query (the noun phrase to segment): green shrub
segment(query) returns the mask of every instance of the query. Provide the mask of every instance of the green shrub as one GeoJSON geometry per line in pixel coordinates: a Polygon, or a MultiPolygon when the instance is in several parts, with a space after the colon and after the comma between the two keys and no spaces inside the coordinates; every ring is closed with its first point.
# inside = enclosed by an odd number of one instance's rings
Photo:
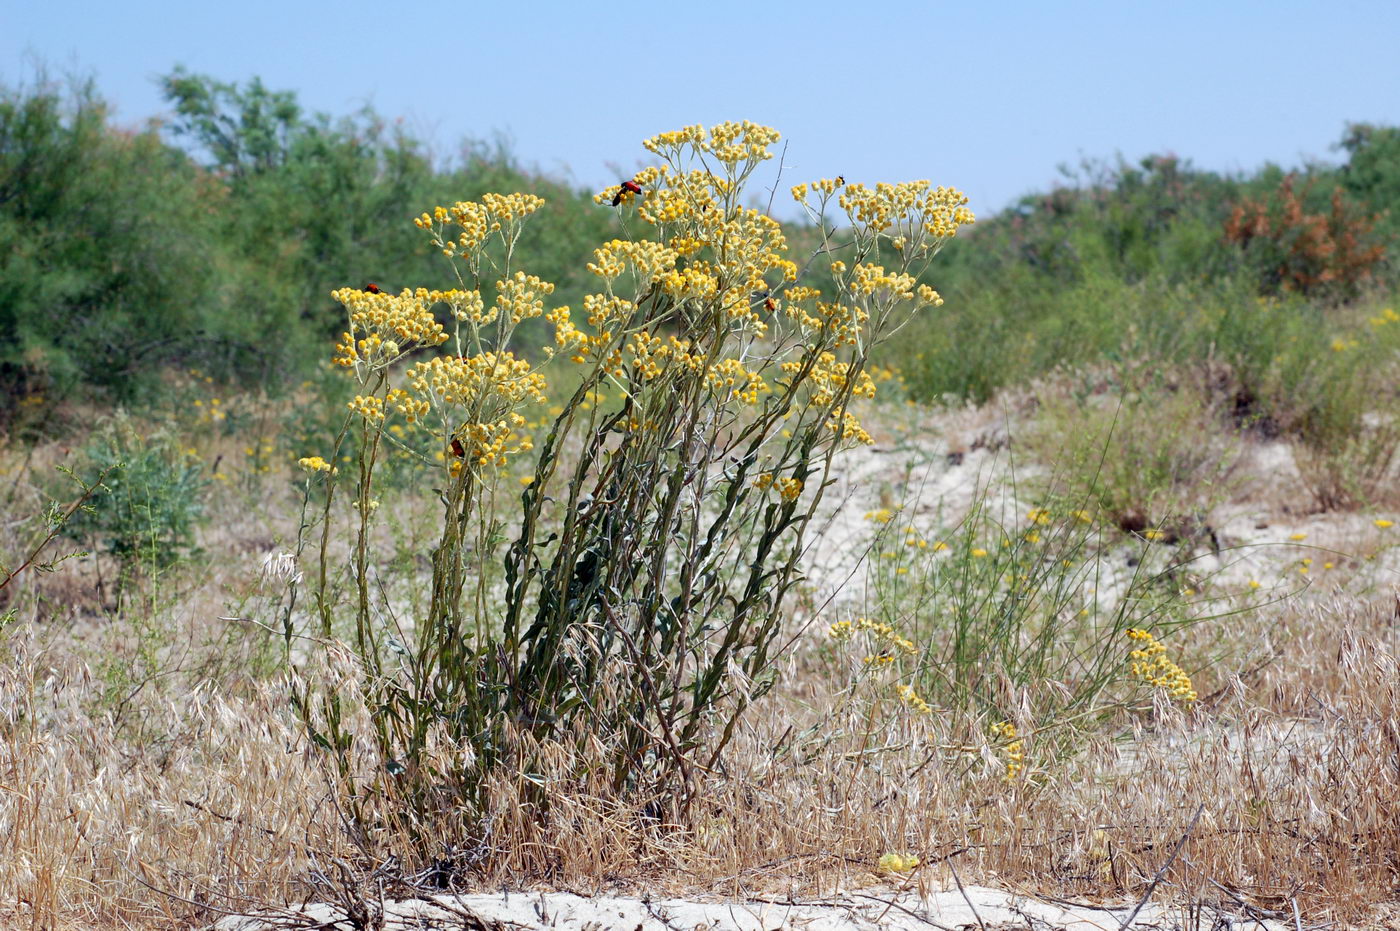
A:
{"type": "Polygon", "coordinates": [[[117,396],[131,398],[149,385],[149,373],[202,339],[218,339],[217,320],[202,315],[210,276],[208,215],[197,192],[196,170],[180,152],[165,146],[154,131],[118,132],[107,127],[107,108],[88,83],[62,88],[41,78],[33,89],[0,89],[0,293],[0,389],[8,393],[67,392],[80,383],[95,384],[117,396]]]}
{"type": "Polygon", "coordinates": [[[203,491],[206,485],[202,465],[179,446],[173,437],[161,433],[145,434],[125,415],[118,414],[99,427],[82,450],[79,473],[98,485],[86,508],[75,513],[64,531],[81,539],[93,539],[121,564],[123,583],[135,574],[166,568],[190,554],[195,546],[195,531],[203,512],[203,491]]]}
{"type": "Polygon", "coordinates": [[[1106,380],[1096,392],[1073,395],[1052,384],[1040,393],[1040,416],[1024,437],[1036,461],[1055,464],[1053,474],[1044,481],[1043,495],[1079,502],[1112,524],[1137,533],[1165,528],[1174,533],[1201,521],[1211,508],[1226,498],[1241,439],[1230,433],[1226,415],[1211,397],[1177,372],[1153,372],[1106,380]]]}

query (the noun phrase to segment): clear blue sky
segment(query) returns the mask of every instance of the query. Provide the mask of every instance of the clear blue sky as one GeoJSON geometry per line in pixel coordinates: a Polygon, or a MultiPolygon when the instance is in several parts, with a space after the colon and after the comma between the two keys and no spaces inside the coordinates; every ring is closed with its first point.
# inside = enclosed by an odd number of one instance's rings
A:
{"type": "Polygon", "coordinates": [[[591,187],[605,185],[643,160],[642,137],[689,123],[748,118],[778,127],[789,142],[787,183],[838,174],[866,182],[923,178],[962,188],[986,212],[1055,181],[1057,165],[1090,157],[1171,152],[1220,171],[1337,158],[1331,148],[1348,120],[1400,124],[1400,0],[1307,2],[1235,0],[1004,2],[674,2],[642,3],[534,2],[299,3],[294,0],[221,3],[142,0],[0,0],[0,79],[11,85],[30,76],[33,62],[93,76],[123,122],[135,124],[164,110],[153,80],[177,64],[229,81],[261,76],[271,88],[296,90],[306,107],[341,115],[367,103],[451,155],[463,137],[506,137],[522,161],[591,187]]]}

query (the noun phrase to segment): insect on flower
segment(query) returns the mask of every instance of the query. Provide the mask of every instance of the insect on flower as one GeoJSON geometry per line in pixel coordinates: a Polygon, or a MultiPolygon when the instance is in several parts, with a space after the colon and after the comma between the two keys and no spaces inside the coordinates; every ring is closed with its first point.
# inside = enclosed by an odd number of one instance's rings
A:
{"type": "Polygon", "coordinates": [[[465,450],[459,438],[453,437],[450,445],[453,455],[459,459],[465,459],[465,450]]]}
{"type": "Polygon", "coordinates": [[[642,190],[639,184],[632,180],[627,180],[622,182],[619,190],[612,200],[611,205],[615,207],[621,203],[625,192],[630,192],[635,195],[640,194],[642,190]]]}
{"type": "Polygon", "coordinates": [[[383,293],[382,289],[374,282],[367,282],[362,290],[374,294],[378,294],[383,293]]]}

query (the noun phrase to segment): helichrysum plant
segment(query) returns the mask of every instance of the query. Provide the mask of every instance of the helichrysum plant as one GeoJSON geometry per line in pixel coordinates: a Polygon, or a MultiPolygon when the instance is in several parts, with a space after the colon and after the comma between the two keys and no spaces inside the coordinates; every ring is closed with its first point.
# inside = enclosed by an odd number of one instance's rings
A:
{"type": "MultiPolygon", "coordinates": [[[[578,308],[553,304],[553,285],[514,266],[514,244],[543,201],[528,194],[492,195],[423,213],[416,223],[455,269],[452,288],[335,292],[349,320],[333,359],[357,385],[340,442],[359,456],[355,467],[327,472],[341,452],[302,463],[354,497],[352,610],[343,613],[329,582],[334,491],[326,497],[318,603],[322,640],[348,630],[372,704],[375,747],[384,767],[370,786],[398,800],[415,819],[450,810],[479,815],[485,778],[503,764],[528,775],[545,743],[588,750],[590,775],[622,793],[683,809],[698,775],[714,765],[745,709],[773,681],[776,639],[807,534],[840,449],[872,441],[853,404],[877,391],[866,367],[871,353],[913,314],[942,301],[919,277],[930,257],[972,217],[960,192],[920,182],[866,186],[832,178],[794,187],[793,196],[832,236],[800,268],[777,221],[746,204],[745,186],[780,136],[773,129],[746,122],[689,127],[645,140],[656,163],[595,197],[638,234],[600,244],[587,267],[597,285],[578,308]],[[441,503],[441,530],[431,556],[429,604],[405,644],[375,580],[376,468],[386,449],[405,431],[416,431],[442,458],[424,457],[422,489],[441,503]],[[526,406],[545,403],[546,369],[572,368],[554,378],[576,387],[539,436],[526,432],[526,406]],[[801,269],[821,261],[835,286],[823,292],[805,281],[801,269]],[[523,322],[544,322],[549,345],[522,345],[523,322]],[[498,558],[497,576],[482,570],[498,558]]],[[[318,702],[302,692],[297,699],[319,743],[349,757],[353,744],[329,689],[318,702]]]]}
{"type": "Polygon", "coordinates": [[[1173,700],[1189,705],[1197,700],[1198,696],[1189,677],[1184,670],[1168,657],[1166,647],[1156,639],[1154,635],[1145,629],[1129,628],[1125,634],[1135,644],[1129,655],[1129,668],[1131,676],[1141,682],[1162,690],[1173,700]]]}

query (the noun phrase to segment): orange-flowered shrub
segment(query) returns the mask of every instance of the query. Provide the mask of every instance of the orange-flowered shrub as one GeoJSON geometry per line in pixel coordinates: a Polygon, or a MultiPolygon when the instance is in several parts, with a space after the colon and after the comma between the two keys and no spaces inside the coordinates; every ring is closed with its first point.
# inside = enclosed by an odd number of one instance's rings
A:
{"type": "Polygon", "coordinates": [[[1242,248],[1259,272],[1262,292],[1296,291],[1306,294],[1326,292],[1348,297],[1373,278],[1385,248],[1374,240],[1373,233],[1377,218],[1366,214],[1348,199],[1340,187],[1334,189],[1327,212],[1309,212],[1306,204],[1312,185],[1310,181],[1299,189],[1294,175],[1288,175],[1273,194],[1256,199],[1248,197],[1235,206],[1225,224],[1225,240],[1242,248]]]}

